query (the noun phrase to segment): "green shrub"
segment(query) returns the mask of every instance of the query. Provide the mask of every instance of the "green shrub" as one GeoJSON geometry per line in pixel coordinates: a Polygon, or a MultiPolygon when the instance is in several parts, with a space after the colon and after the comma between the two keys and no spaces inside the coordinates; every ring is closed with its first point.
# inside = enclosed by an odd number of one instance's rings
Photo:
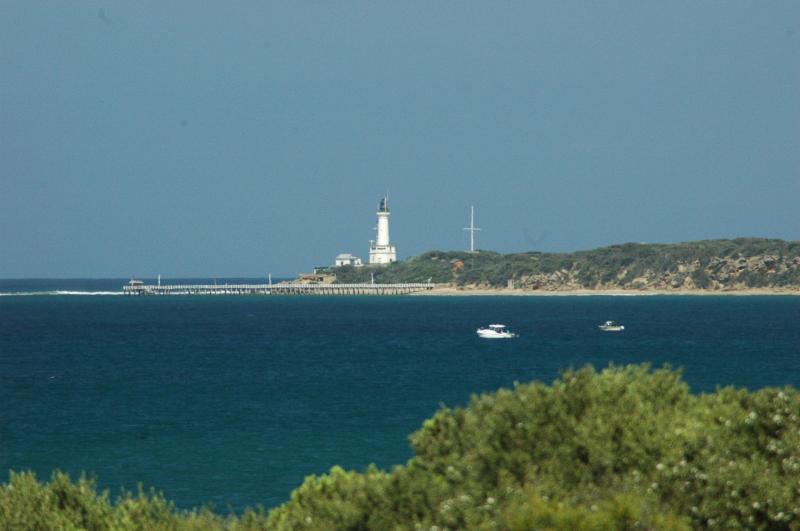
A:
{"type": "Polygon", "coordinates": [[[26,530],[73,529],[99,530],[110,529],[110,525],[113,520],[113,509],[108,500],[107,492],[97,495],[95,488],[95,482],[83,476],[73,483],[66,474],[58,472],[54,473],[49,484],[45,485],[38,482],[34,474],[29,472],[19,473],[10,472],[9,482],[0,487],[0,522],[3,528],[26,530]]]}
{"type": "MultiPolygon", "coordinates": [[[[442,409],[411,437],[416,456],[404,467],[395,468],[375,491],[372,508],[349,520],[374,529],[368,522],[379,512],[383,528],[423,526],[456,529],[504,528],[613,529],[710,527],[723,529],[788,528],[799,525],[800,472],[800,397],[794,389],[747,391],[727,388],[710,395],[692,396],[678,373],[664,369],[650,372],[646,367],[611,368],[596,374],[591,368],[567,372],[550,386],[534,383],[473,398],[467,408],[442,409]]],[[[303,514],[324,525],[341,523],[329,516],[336,510],[318,508],[303,514]]],[[[333,508],[355,496],[349,492],[344,500],[330,499],[331,491],[317,501],[333,508]]],[[[293,511],[294,499],[273,514],[293,511]]]]}
{"type": "Polygon", "coordinates": [[[97,493],[94,482],[82,477],[75,482],[56,472],[48,483],[39,483],[32,473],[11,473],[9,482],[0,486],[0,529],[147,529],[180,530],[219,529],[575,529],[800,529],[800,393],[792,387],[751,391],[727,387],[710,394],[693,395],[679,373],[667,368],[652,371],[646,366],[628,366],[596,371],[590,367],[567,371],[550,385],[534,382],[473,397],[466,407],[441,409],[410,437],[415,457],[387,473],[372,466],[361,473],[335,467],[326,475],[308,477],[293,493],[289,501],[266,514],[262,509],[221,517],[206,508],[182,512],[154,491],[124,494],[112,504],[107,492],[97,493]]]}

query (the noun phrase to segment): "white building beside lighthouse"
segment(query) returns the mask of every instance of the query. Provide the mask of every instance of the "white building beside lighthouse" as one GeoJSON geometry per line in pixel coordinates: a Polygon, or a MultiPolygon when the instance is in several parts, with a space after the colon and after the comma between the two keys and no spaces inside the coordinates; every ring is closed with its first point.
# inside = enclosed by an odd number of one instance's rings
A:
{"type": "Polygon", "coordinates": [[[370,240],[369,259],[369,264],[387,264],[396,261],[396,247],[390,244],[389,227],[389,218],[390,214],[388,200],[388,196],[382,198],[379,204],[377,215],[377,240],[370,240]]]}

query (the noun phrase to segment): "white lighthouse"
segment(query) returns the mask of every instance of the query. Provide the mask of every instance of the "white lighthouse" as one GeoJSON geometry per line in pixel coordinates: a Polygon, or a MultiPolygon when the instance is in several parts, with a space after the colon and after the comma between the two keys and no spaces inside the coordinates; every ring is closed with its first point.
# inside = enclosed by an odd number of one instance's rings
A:
{"type": "Polygon", "coordinates": [[[369,259],[369,264],[386,264],[397,261],[395,246],[390,245],[389,226],[389,217],[390,213],[387,195],[380,200],[377,215],[377,240],[370,240],[369,259]]]}

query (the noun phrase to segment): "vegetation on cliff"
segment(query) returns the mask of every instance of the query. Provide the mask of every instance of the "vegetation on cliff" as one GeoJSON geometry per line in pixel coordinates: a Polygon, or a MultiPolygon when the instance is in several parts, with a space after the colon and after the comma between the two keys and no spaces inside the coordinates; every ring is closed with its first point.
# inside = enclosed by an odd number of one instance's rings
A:
{"type": "Polygon", "coordinates": [[[677,371],[631,366],[597,372],[590,368],[566,372],[550,386],[536,382],[473,397],[466,408],[442,408],[410,437],[415,455],[406,465],[385,472],[372,467],[360,473],[334,467],[327,475],[307,478],[285,504],[268,513],[250,510],[239,516],[219,516],[206,509],[180,512],[156,493],[126,494],[113,504],[106,493],[97,494],[92,483],[83,479],[73,482],[59,473],[48,483],[39,483],[31,474],[12,474],[9,483],[0,487],[0,527],[15,529],[564,529],[684,529],[705,527],[719,529],[797,529],[800,525],[800,394],[795,388],[768,388],[753,392],[728,387],[705,395],[692,395],[677,371]]]}
{"type": "Polygon", "coordinates": [[[769,239],[740,238],[731,240],[712,240],[674,244],[642,244],[630,243],[574,253],[552,253],[530,252],[504,255],[486,251],[474,253],[433,251],[390,266],[339,267],[334,269],[338,282],[369,282],[371,274],[380,283],[432,281],[438,283],[449,283],[459,286],[512,287],[533,290],[613,289],[669,290],[686,289],[731,290],[754,288],[800,288],[800,242],[769,239]]]}

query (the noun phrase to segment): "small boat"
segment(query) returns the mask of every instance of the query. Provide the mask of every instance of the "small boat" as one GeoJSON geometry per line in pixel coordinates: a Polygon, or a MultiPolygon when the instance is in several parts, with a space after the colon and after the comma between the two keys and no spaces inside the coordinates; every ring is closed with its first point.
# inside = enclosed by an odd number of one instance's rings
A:
{"type": "Polygon", "coordinates": [[[519,337],[516,333],[509,331],[505,325],[501,324],[491,324],[487,327],[479,328],[476,331],[479,337],[490,339],[502,339],[519,337]]]}
{"type": "Polygon", "coordinates": [[[619,324],[614,321],[607,321],[597,327],[603,331],[614,332],[618,332],[624,330],[624,325],[619,324]]]}

